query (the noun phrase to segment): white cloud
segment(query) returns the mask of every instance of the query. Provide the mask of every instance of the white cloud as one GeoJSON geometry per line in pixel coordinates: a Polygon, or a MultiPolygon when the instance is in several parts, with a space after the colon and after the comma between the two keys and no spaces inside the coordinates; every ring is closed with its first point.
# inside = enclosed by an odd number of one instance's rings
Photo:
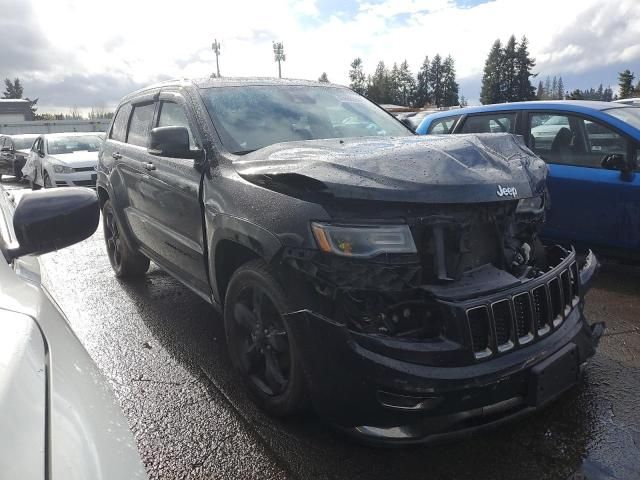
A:
{"type": "MultiPolygon", "coordinates": [[[[536,69],[544,75],[574,73],[624,62],[640,70],[640,1],[620,0],[614,3],[597,0],[496,0],[470,8],[457,7],[453,0],[388,0],[380,2],[360,2],[358,13],[350,17],[321,11],[315,0],[217,1],[182,0],[178,2],[115,0],[30,0],[38,27],[58,61],[25,74],[40,81],[56,81],[70,74],[120,76],[133,83],[144,84],[163,76],[208,76],[215,68],[215,58],[210,46],[215,37],[222,43],[221,73],[228,76],[257,75],[272,76],[277,74],[271,44],[273,40],[284,42],[287,59],[283,66],[284,76],[315,79],[325,70],[332,81],[346,84],[350,61],[357,56],[363,58],[366,70],[372,72],[379,59],[389,64],[407,59],[415,74],[425,55],[450,54],[455,58],[459,78],[480,76],[490,45],[497,38],[505,40],[512,34],[529,37],[531,52],[538,62],[536,69]]],[[[471,99],[477,96],[476,91],[462,92],[471,99]]]]}

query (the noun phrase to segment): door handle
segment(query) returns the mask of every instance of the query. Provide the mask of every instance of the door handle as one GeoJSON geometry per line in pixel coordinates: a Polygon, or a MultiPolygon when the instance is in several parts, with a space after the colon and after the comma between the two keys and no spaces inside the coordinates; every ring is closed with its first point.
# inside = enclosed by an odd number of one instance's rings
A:
{"type": "Polygon", "coordinates": [[[117,152],[113,152],[111,155],[113,158],[117,160],[122,158],[122,155],[117,152]]]}
{"type": "Polygon", "coordinates": [[[147,169],[149,171],[156,170],[156,169],[155,165],[151,162],[146,162],[144,163],[145,169],[147,169]]]}

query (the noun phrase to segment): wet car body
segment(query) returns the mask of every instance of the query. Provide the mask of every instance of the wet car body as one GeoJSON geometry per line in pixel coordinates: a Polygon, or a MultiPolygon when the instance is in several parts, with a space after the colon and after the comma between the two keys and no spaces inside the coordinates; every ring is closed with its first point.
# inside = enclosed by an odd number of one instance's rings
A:
{"type": "MultiPolygon", "coordinates": [[[[536,233],[544,220],[546,165],[512,135],[481,135],[429,138],[412,136],[408,129],[396,137],[332,138],[277,143],[236,155],[225,147],[201,97],[201,89],[246,88],[257,86],[328,88],[311,82],[224,79],[157,85],[124,98],[120,107],[130,117],[134,109],[179,98],[203,154],[190,162],[176,160],[173,169],[164,171],[164,160],[155,150],[112,138],[119,120],[117,114],[100,156],[97,191],[104,205],[111,204],[121,239],[130,250],[149,258],[218,308],[227,310],[235,272],[256,260],[269,267],[287,298],[287,310],[281,313],[315,409],[339,427],[373,443],[419,443],[455,432],[465,432],[535,410],[577,383],[580,367],[594,352],[602,327],[590,328],[583,315],[583,296],[598,263],[592,254],[579,266],[572,248],[541,246],[536,233]],[[360,255],[332,239],[324,246],[317,230],[348,229],[381,229],[396,240],[399,234],[414,247],[399,251],[360,255]],[[540,380],[545,371],[557,382],[540,380]],[[179,169],[180,179],[169,177],[179,169]]],[[[163,106],[157,105],[147,127],[152,134],[163,106]]]]}
{"type": "MultiPolygon", "coordinates": [[[[0,429],[2,436],[0,454],[0,466],[3,478],[32,479],[147,478],[135,445],[135,440],[107,382],[72,330],[64,314],[42,284],[38,256],[21,254],[7,260],[8,252],[25,246],[18,241],[21,235],[14,230],[14,220],[17,216],[17,192],[9,193],[0,187],[0,234],[3,257],[0,263],[0,404],[0,429]]],[[[80,196],[70,191],[70,197],[48,196],[26,215],[23,208],[20,225],[33,224],[48,217],[71,215],[70,203],[85,211],[73,218],[87,221],[87,225],[76,228],[77,241],[95,231],[98,220],[97,202],[83,192],[80,196]]],[[[36,239],[42,249],[66,246],[74,233],[69,229],[64,232],[49,232],[55,240],[36,239]]],[[[58,217],[59,224],[63,227],[67,221],[58,217]]],[[[30,192],[26,195],[41,195],[30,192]]]]}

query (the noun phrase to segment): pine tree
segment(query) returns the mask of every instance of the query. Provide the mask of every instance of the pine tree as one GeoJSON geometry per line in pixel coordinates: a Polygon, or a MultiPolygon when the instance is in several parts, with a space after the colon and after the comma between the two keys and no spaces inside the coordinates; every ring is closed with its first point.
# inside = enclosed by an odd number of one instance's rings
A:
{"type": "Polygon", "coordinates": [[[363,69],[363,64],[361,58],[356,58],[351,64],[351,70],[349,71],[350,87],[354,91],[359,94],[364,95],[367,93],[367,84],[365,75],[363,69]]]}
{"type": "Polygon", "coordinates": [[[557,87],[557,98],[560,100],[564,99],[565,96],[564,85],[562,77],[560,76],[558,80],[557,87]]]}
{"type": "Polygon", "coordinates": [[[518,101],[517,68],[517,47],[515,37],[512,35],[505,46],[503,51],[502,74],[501,90],[502,92],[503,101],[508,102],[518,101]]]}
{"type": "Polygon", "coordinates": [[[531,58],[528,49],[528,39],[524,35],[517,47],[516,55],[517,95],[517,100],[520,101],[532,100],[536,98],[535,89],[531,83],[531,77],[535,77],[532,70],[535,66],[535,59],[531,58]]]}
{"type": "Polygon", "coordinates": [[[430,61],[428,56],[426,56],[417,75],[417,84],[413,102],[413,106],[420,108],[432,103],[431,92],[429,88],[429,77],[430,61]]]}
{"type": "Polygon", "coordinates": [[[429,83],[432,94],[432,100],[436,107],[440,107],[445,105],[444,90],[444,72],[441,55],[436,54],[432,60],[429,70],[429,83]]]}
{"type": "Polygon", "coordinates": [[[443,106],[454,106],[459,104],[459,86],[456,80],[455,63],[451,55],[448,55],[442,64],[443,76],[443,106]]]}
{"type": "Polygon", "coordinates": [[[481,104],[500,103],[504,101],[502,94],[501,83],[501,75],[503,56],[503,52],[501,43],[498,38],[494,43],[488,56],[485,62],[480,95],[481,104]]]}
{"type": "Polygon", "coordinates": [[[388,103],[398,104],[402,103],[400,92],[400,74],[398,66],[395,61],[389,75],[388,82],[388,103]]]}
{"type": "Polygon", "coordinates": [[[5,78],[5,85],[6,89],[3,95],[3,99],[22,99],[23,92],[23,88],[19,79],[20,78],[15,78],[13,82],[8,78],[5,78]]]}
{"type": "Polygon", "coordinates": [[[577,89],[568,94],[567,99],[572,100],[583,100],[584,98],[583,93],[578,89],[577,89]]]}
{"type": "Polygon", "coordinates": [[[405,59],[400,66],[399,71],[399,85],[400,103],[407,106],[412,103],[416,89],[416,82],[405,59]]]}
{"type": "Polygon", "coordinates": [[[460,107],[464,107],[468,106],[468,104],[467,100],[464,95],[461,95],[459,101],[459,105],[460,107]]]}
{"type": "Polygon", "coordinates": [[[543,100],[545,96],[545,93],[543,83],[544,82],[540,81],[539,82],[536,95],[537,100],[543,100]]]}
{"type": "Polygon", "coordinates": [[[552,84],[550,94],[550,99],[555,100],[558,98],[558,89],[557,78],[558,77],[554,76],[552,82],[552,84]]]}
{"type": "Polygon", "coordinates": [[[598,100],[603,101],[604,97],[604,91],[603,86],[604,85],[600,84],[597,90],[597,98],[598,100]]]}
{"type": "Polygon", "coordinates": [[[552,90],[551,81],[549,76],[548,75],[545,82],[545,86],[544,91],[545,91],[545,95],[544,100],[552,99],[552,90]]]}
{"type": "Polygon", "coordinates": [[[324,83],[330,83],[326,72],[322,72],[322,73],[319,78],[318,81],[324,83]]]}
{"type": "Polygon", "coordinates": [[[635,76],[628,68],[624,71],[619,73],[619,88],[618,95],[620,99],[631,98],[634,94],[633,81],[635,76]]]}
{"type": "Polygon", "coordinates": [[[605,88],[603,93],[602,100],[607,102],[611,102],[613,99],[613,91],[610,86],[606,88],[605,88]]]}
{"type": "Polygon", "coordinates": [[[383,61],[380,60],[373,75],[369,77],[369,83],[367,89],[367,97],[371,100],[377,103],[389,103],[389,73],[383,61]]]}

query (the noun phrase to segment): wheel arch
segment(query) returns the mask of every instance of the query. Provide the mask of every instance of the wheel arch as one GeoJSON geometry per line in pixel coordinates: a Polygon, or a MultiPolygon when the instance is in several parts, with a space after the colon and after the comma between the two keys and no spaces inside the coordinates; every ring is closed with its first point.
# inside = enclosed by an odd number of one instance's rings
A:
{"type": "Polygon", "coordinates": [[[213,232],[209,246],[209,274],[214,300],[222,306],[224,302],[224,298],[229,281],[234,272],[242,265],[250,260],[261,259],[269,264],[280,250],[282,246],[280,240],[270,232],[245,220],[225,215],[217,215],[212,218],[207,218],[207,230],[213,232]]]}

